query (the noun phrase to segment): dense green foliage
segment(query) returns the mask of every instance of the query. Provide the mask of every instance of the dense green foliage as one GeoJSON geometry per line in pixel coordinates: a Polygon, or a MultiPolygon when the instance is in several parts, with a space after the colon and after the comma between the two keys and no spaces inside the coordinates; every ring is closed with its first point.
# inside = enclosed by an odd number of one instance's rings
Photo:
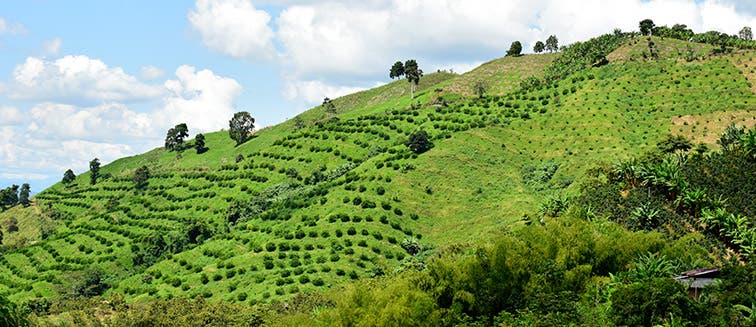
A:
{"type": "Polygon", "coordinates": [[[100,162],[98,158],[95,158],[89,162],[89,164],[90,170],[89,168],[90,176],[90,183],[91,185],[95,185],[97,181],[100,176],[100,162]]]}
{"type": "Polygon", "coordinates": [[[518,41],[514,41],[510,46],[510,47],[506,54],[508,56],[520,56],[522,51],[522,44],[518,41]]]}
{"type": "Polygon", "coordinates": [[[18,204],[19,200],[19,186],[14,184],[14,185],[5,188],[0,190],[0,212],[7,209],[18,204]]]}
{"type": "Polygon", "coordinates": [[[188,137],[188,128],[185,123],[181,123],[172,128],[168,130],[166,135],[164,147],[169,151],[178,151],[183,150],[183,143],[186,137],[188,137]]]}
{"type": "Polygon", "coordinates": [[[233,117],[229,122],[229,135],[232,140],[236,141],[237,146],[245,142],[250,139],[254,126],[255,119],[251,115],[249,112],[243,111],[235,113],[233,117]]]}
{"type": "Polygon", "coordinates": [[[433,145],[427,132],[423,130],[419,130],[411,134],[405,144],[413,153],[419,154],[431,149],[433,145]]]}
{"type": "Polygon", "coordinates": [[[552,35],[547,38],[544,49],[549,51],[550,52],[554,52],[559,50],[558,41],[557,37],[554,35],[552,35]]]}
{"type": "Polygon", "coordinates": [[[194,147],[196,151],[197,154],[201,154],[209,150],[206,146],[205,142],[205,138],[204,134],[200,133],[195,136],[195,140],[194,147]]]}
{"type": "Polygon", "coordinates": [[[396,61],[392,66],[390,70],[389,76],[391,79],[398,78],[399,78],[405,75],[404,68],[404,64],[400,61],[396,61]]]}
{"type": "Polygon", "coordinates": [[[544,51],[545,49],[545,44],[541,41],[540,40],[536,42],[533,49],[533,52],[538,53],[540,53],[544,51]]]}
{"type": "Polygon", "coordinates": [[[650,19],[645,19],[639,22],[639,28],[641,35],[646,36],[651,35],[651,34],[655,27],[655,23],[650,19]]]}
{"type": "Polygon", "coordinates": [[[411,90],[411,98],[414,98],[414,93],[420,80],[423,75],[423,71],[419,67],[417,61],[413,59],[409,59],[404,63],[403,73],[405,77],[410,84],[411,90]]]}
{"type": "Polygon", "coordinates": [[[75,180],[76,176],[72,170],[71,169],[67,169],[64,174],[62,181],[63,184],[69,184],[73,182],[75,180]]]}

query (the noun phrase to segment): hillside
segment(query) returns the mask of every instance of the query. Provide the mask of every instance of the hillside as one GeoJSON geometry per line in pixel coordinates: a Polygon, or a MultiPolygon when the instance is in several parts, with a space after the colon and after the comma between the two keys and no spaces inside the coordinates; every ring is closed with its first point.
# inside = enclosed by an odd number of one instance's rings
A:
{"type": "Polygon", "coordinates": [[[752,91],[756,51],[739,51],[729,55],[706,56],[707,45],[693,46],[701,55],[690,61],[680,56],[681,40],[654,38],[660,57],[654,60],[639,57],[646,38],[634,38],[607,55],[608,65],[586,68],[553,83],[522,91],[519,81],[542,73],[560,53],[496,59],[466,74],[434,73],[424,77],[414,100],[408,98],[408,83],[403,80],[334,100],[338,112],[334,116],[317,107],[302,114],[303,127],[290,121],[255,132],[255,138],[235,148],[226,131],[206,134],[209,151],[198,155],[192,148],[179,153],[159,148],[141,155],[119,159],[103,167],[104,179],[90,186],[88,173],[80,174],[73,185],[57,184],[35,196],[33,207],[0,213],[0,223],[16,217],[20,228],[16,235],[3,229],[10,246],[0,258],[0,292],[16,303],[75,295],[124,294],[127,301],[185,296],[244,303],[271,302],[305,291],[331,288],[354,279],[363,279],[400,270],[414,262],[407,248],[416,242],[437,249],[485,243],[496,235],[530,224],[540,205],[551,195],[576,194],[590,169],[646,153],[670,133],[688,137],[716,149],[716,140],[729,124],[751,127],[756,124],[756,98],[752,91]],[[404,145],[411,134],[419,130],[427,131],[434,145],[428,152],[415,154],[404,145]],[[150,176],[146,191],[136,191],[131,180],[136,167],[149,166],[150,176]],[[489,90],[481,99],[471,95],[472,84],[483,79],[489,90]]]}

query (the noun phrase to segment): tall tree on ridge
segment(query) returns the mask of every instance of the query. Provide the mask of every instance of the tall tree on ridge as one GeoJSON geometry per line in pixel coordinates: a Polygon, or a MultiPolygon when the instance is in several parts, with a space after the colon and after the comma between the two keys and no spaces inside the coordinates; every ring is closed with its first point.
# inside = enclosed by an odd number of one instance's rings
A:
{"type": "Polygon", "coordinates": [[[420,79],[423,75],[423,71],[419,67],[415,59],[410,59],[405,62],[404,67],[404,75],[410,84],[411,88],[411,99],[414,99],[414,93],[419,83],[420,79]]]}

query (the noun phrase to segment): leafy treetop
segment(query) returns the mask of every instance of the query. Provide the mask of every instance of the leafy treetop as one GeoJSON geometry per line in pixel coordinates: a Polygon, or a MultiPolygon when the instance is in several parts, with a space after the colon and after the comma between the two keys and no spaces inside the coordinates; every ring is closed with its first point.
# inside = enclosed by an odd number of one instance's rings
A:
{"type": "Polygon", "coordinates": [[[245,142],[250,139],[254,126],[255,119],[254,119],[249,112],[243,111],[235,113],[233,117],[229,122],[229,134],[231,139],[235,140],[237,146],[245,142]]]}
{"type": "Polygon", "coordinates": [[[411,98],[414,98],[414,92],[420,80],[423,75],[423,71],[419,68],[418,64],[415,59],[410,59],[405,62],[404,67],[404,75],[410,84],[411,86],[411,98]]]}
{"type": "Polygon", "coordinates": [[[655,26],[654,22],[650,19],[645,19],[639,22],[639,28],[642,35],[647,36],[652,35],[655,26]]]}
{"type": "Polygon", "coordinates": [[[390,77],[391,79],[398,78],[402,77],[404,75],[405,71],[403,63],[400,61],[396,61],[393,65],[390,70],[390,77]]]}
{"type": "Polygon", "coordinates": [[[506,56],[520,56],[522,51],[522,46],[520,42],[518,41],[513,41],[511,45],[509,50],[507,51],[506,56]]]}
{"type": "Polygon", "coordinates": [[[188,128],[185,123],[181,123],[172,128],[168,130],[165,141],[165,148],[170,151],[176,150],[180,150],[185,138],[188,137],[188,128]]]}
{"type": "Polygon", "coordinates": [[[739,31],[738,36],[742,39],[747,41],[751,41],[753,39],[753,35],[752,31],[750,27],[746,26],[747,27],[744,27],[739,31]]]}
{"type": "Polygon", "coordinates": [[[552,35],[547,38],[545,45],[545,50],[552,52],[558,51],[559,47],[558,46],[558,40],[556,36],[552,35]]]}
{"type": "Polygon", "coordinates": [[[100,170],[100,162],[98,158],[94,158],[89,164],[90,168],[90,184],[95,185],[97,181],[97,180],[100,176],[99,172],[100,170]]]}
{"type": "Polygon", "coordinates": [[[545,44],[541,41],[539,39],[534,46],[533,51],[536,53],[540,53],[544,51],[545,49],[545,44]]]}
{"type": "Polygon", "coordinates": [[[74,181],[76,177],[74,173],[71,169],[69,169],[65,171],[62,181],[63,184],[69,184],[74,181]]]}

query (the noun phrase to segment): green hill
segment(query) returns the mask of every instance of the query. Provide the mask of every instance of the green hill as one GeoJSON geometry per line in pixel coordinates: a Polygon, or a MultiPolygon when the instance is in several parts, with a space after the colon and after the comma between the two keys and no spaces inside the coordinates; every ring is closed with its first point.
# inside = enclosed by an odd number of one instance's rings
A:
{"type": "Polygon", "coordinates": [[[329,114],[320,106],[301,114],[302,127],[290,121],[255,132],[254,138],[237,147],[224,131],[206,134],[209,151],[198,155],[192,148],[178,153],[159,148],[144,154],[117,160],[102,167],[103,179],[90,186],[88,173],[80,174],[72,185],[57,184],[36,195],[32,208],[17,208],[0,213],[0,224],[16,217],[20,228],[16,235],[3,227],[9,246],[0,258],[0,292],[17,303],[79,295],[124,294],[128,301],[185,296],[246,303],[267,302],[287,298],[304,291],[317,290],[402,269],[414,263],[406,248],[416,242],[435,249],[485,243],[494,236],[530,223],[540,205],[551,195],[575,194],[590,169],[648,152],[669,133],[687,136],[716,148],[716,137],[731,123],[752,127],[756,122],[756,102],[752,82],[756,51],[741,51],[726,55],[708,56],[708,45],[693,45],[697,58],[685,60],[681,40],[653,39],[660,51],[658,59],[641,57],[646,38],[631,39],[608,55],[609,64],[586,68],[557,81],[526,90],[520,89],[520,82],[531,75],[540,75],[561,53],[497,59],[465,74],[435,73],[424,77],[413,101],[408,96],[409,84],[402,80],[334,100],[337,114],[329,114]],[[404,145],[411,133],[426,130],[435,146],[425,153],[415,154],[404,145]],[[147,188],[136,191],[131,176],[143,164],[151,170],[147,188]],[[489,91],[482,97],[472,97],[472,86],[479,80],[485,81],[489,91]]]}

